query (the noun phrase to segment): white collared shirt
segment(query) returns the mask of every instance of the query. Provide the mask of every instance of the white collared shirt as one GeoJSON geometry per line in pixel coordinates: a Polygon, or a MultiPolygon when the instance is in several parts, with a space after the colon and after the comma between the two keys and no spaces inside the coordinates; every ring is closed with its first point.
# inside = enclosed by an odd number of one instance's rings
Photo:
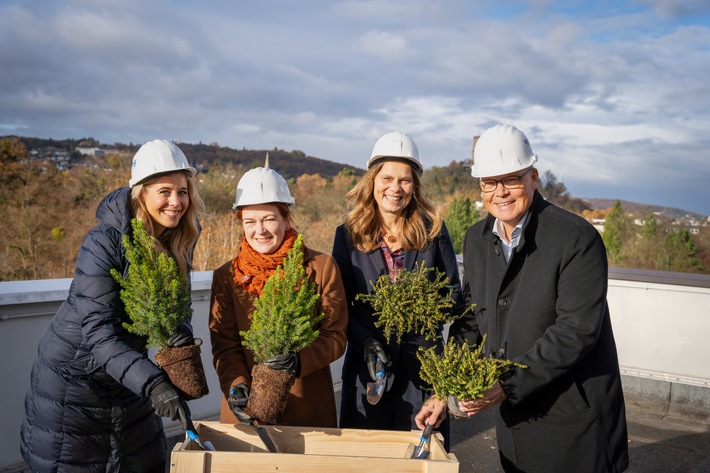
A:
{"type": "Polygon", "coordinates": [[[522,228],[528,217],[529,210],[521,219],[512,232],[510,241],[506,240],[504,228],[502,227],[503,223],[496,218],[492,232],[501,239],[503,253],[506,263],[508,263],[510,259],[513,250],[518,246],[522,232],[522,228]]]}

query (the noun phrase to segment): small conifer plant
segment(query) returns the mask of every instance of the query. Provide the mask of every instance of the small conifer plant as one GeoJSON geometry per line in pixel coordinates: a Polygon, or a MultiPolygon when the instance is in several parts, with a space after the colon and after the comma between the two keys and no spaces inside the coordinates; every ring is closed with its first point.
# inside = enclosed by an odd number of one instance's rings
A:
{"type": "Polygon", "coordinates": [[[423,381],[429,385],[438,399],[447,401],[450,395],[460,400],[473,400],[482,398],[487,390],[511,372],[515,367],[526,368],[526,366],[509,360],[496,358],[491,355],[483,357],[482,352],[486,338],[484,334],[481,344],[476,347],[471,347],[466,343],[460,344],[454,341],[449,341],[445,346],[442,354],[437,353],[435,347],[427,349],[420,348],[417,355],[421,363],[420,375],[423,381]]]}
{"type": "Polygon", "coordinates": [[[429,268],[422,264],[411,271],[406,269],[400,270],[394,284],[389,275],[382,275],[372,285],[374,291],[370,294],[357,294],[355,299],[371,303],[374,310],[373,315],[379,317],[374,326],[382,328],[388,344],[393,335],[398,343],[405,333],[412,332],[422,335],[428,340],[434,341],[438,338],[441,324],[452,321],[451,310],[455,304],[448,278],[444,273],[433,267],[429,268]],[[426,275],[431,271],[435,272],[434,280],[430,280],[426,275]]]}
{"type": "Polygon", "coordinates": [[[283,262],[283,269],[280,265],[266,282],[261,295],[255,302],[250,330],[240,332],[244,345],[254,353],[255,363],[262,363],[268,359],[280,355],[299,351],[308,346],[317,339],[319,332],[314,326],[323,319],[324,314],[314,315],[314,308],[320,297],[313,282],[309,281],[305,273],[303,254],[303,236],[299,234],[283,262]]]}
{"type": "Polygon", "coordinates": [[[120,297],[131,320],[122,324],[131,333],[147,337],[147,347],[164,348],[168,346],[168,340],[180,324],[184,323],[191,315],[190,297],[186,275],[178,268],[174,259],[157,249],[155,238],[148,234],[143,223],[134,217],[131,222],[133,229],[133,240],[127,235],[123,235],[123,243],[129,264],[126,278],[115,269],[111,269],[111,275],[122,287],[120,297]]]}

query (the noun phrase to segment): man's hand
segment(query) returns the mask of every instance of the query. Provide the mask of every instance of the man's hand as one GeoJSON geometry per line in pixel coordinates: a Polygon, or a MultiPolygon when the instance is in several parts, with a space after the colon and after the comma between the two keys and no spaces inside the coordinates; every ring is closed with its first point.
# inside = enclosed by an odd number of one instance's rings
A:
{"type": "Polygon", "coordinates": [[[252,422],[252,418],[242,410],[247,405],[249,393],[249,388],[244,383],[240,383],[230,388],[230,394],[227,401],[230,408],[242,425],[250,425],[252,422]]]}
{"type": "Polygon", "coordinates": [[[161,381],[153,387],[150,393],[151,400],[156,413],[160,416],[180,421],[184,430],[187,430],[190,411],[186,402],[171,383],[167,381],[161,381]]]}
{"type": "Polygon", "coordinates": [[[390,359],[384,350],[380,342],[373,337],[367,337],[363,344],[363,352],[365,361],[367,365],[368,371],[373,381],[377,381],[376,374],[379,372],[383,371],[392,364],[390,359]]]}
{"type": "Polygon", "coordinates": [[[506,395],[500,384],[501,383],[496,383],[485,393],[483,398],[465,401],[459,401],[459,407],[462,413],[466,414],[469,417],[479,412],[502,402],[507,399],[506,395]]]}
{"type": "Polygon", "coordinates": [[[300,374],[300,357],[297,353],[294,352],[283,355],[279,355],[269,359],[264,362],[265,365],[274,370],[284,370],[293,376],[298,377],[300,374]]]}
{"type": "Polygon", "coordinates": [[[445,418],[447,405],[445,401],[440,400],[435,396],[431,396],[424,404],[417,415],[415,417],[415,422],[420,429],[424,429],[427,424],[433,424],[436,429],[445,418]]]}

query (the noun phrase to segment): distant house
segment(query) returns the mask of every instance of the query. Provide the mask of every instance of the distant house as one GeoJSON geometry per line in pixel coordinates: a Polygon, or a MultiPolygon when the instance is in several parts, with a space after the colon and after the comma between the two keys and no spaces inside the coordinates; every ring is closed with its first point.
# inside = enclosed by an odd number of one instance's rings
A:
{"type": "Polygon", "coordinates": [[[102,148],[94,147],[78,147],[77,146],[76,151],[85,156],[103,156],[105,152],[102,148]]]}

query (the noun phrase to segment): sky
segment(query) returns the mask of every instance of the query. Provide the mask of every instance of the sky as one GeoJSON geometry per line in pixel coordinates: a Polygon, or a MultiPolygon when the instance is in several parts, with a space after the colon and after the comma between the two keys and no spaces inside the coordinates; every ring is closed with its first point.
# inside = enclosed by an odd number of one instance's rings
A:
{"type": "Polygon", "coordinates": [[[189,143],[216,143],[234,148],[300,150],[308,155],[364,168],[376,140],[395,129],[409,134],[416,142],[425,168],[471,159],[473,138],[497,123],[514,125],[528,136],[542,172],[550,170],[574,197],[618,199],[678,208],[710,216],[710,0],[482,1],[470,0],[252,1],[53,0],[0,0],[0,134],[59,139],[92,137],[103,143],[141,143],[157,138],[189,143]]]}

